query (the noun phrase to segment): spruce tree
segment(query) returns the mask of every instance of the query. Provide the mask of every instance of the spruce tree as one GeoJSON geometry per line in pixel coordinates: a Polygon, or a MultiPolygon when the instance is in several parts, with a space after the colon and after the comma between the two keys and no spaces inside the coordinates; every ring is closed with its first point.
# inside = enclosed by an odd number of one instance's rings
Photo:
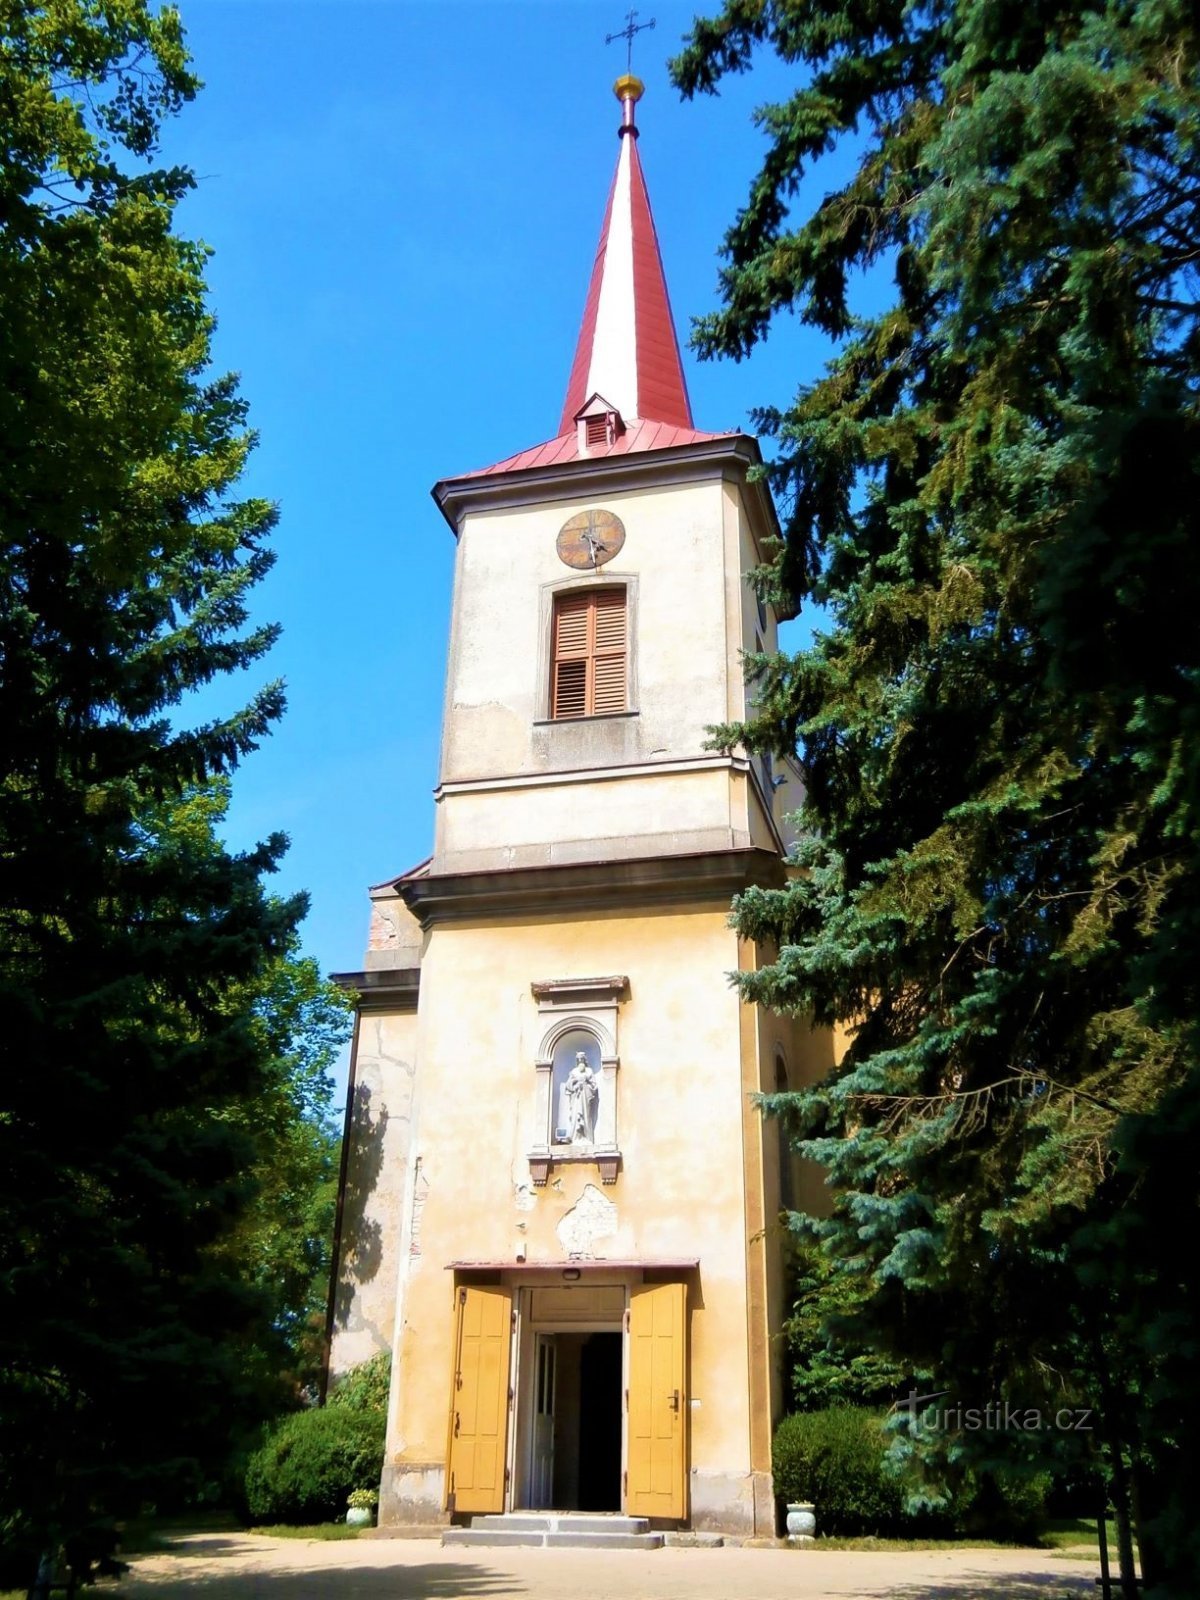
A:
{"type": "Polygon", "coordinates": [[[188,693],[262,659],[276,630],[248,624],[247,593],[269,567],[270,504],[235,492],[252,440],[234,380],[208,371],[212,320],[205,300],[204,249],[172,231],[190,174],[154,165],[158,127],[195,93],[177,13],[136,0],[0,0],[0,727],[4,729],[0,822],[0,1502],[5,1545],[48,1556],[64,1547],[76,1575],[88,1572],[117,1514],[193,1486],[222,1450],[249,1390],[243,1344],[264,1309],[260,1294],[218,1249],[250,1200],[256,1147],[246,1105],[271,1091],[273,1067],[257,1011],[231,998],[265,982],[291,948],[303,900],[270,898],[262,884],[284,848],[280,836],[237,856],[160,812],[252,750],[283,708],[279,685],[261,687],[237,713],[193,726],[188,693]]]}
{"type": "MultiPolygon", "coordinates": [[[[746,205],[726,236],[720,308],[695,330],[702,354],[742,357],[790,310],[835,342],[829,366],[757,422],[775,443],[770,475],[786,517],[786,542],[762,586],[827,608],[827,630],[800,656],[757,661],[760,712],[750,727],[718,730],[718,741],[801,750],[808,785],[795,872],[786,890],[747,892],[735,911],[741,933],[776,945],[779,958],[740,980],[745,998],[854,1030],[845,1062],[792,1109],[831,1176],[835,1212],[820,1229],[828,1255],[865,1287],[853,1337],[940,1378],[965,1404],[1008,1393],[1030,1405],[1091,1407],[1120,1499],[1129,1465],[1151,1592],[1190,1596],[1200,1582],[1200,1540],[1189,1503],[1200,1431],[1196,1274],[1181,1240],[1196,1218],[1193,1142],[1200,1117],[1197,858],[1200,835],[1200,577],[1195,528],[1200,445],[1196,238],[1200,237],[1200,98],[1195,11],[1177,0],[1043,4],[732,0],[717,18],[699,21],[672,69],[685,95],[712,90],[767,49],[796,67],[795,95],[758,113],[769,144],[746,205]],[[867,315],[855,300],[864,271],[891,276],[889,304],[867,315]],[[843,143],[853,156],[850,178],[830,189],[821,158],[843,143]]],[[[952,1441],[959,1454],[1039,1452],[1038,1441],[985,1433],[952,1441]]]]}

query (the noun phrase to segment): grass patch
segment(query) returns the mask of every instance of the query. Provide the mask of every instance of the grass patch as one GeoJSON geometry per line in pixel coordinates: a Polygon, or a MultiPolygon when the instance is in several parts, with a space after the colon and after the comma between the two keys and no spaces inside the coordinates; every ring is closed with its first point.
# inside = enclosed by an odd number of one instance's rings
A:
{"type": "Polygon", "coordinates": [[[819,1536],[812,1545],[796,1547],[827,1551],[858,1551],[891,1552],[1013,1548],[1012,1544],[983,1538],[940,1539],[932,1538],[895,1538],[871,1536],[819,1536]]]}
{"type": "MultiPolygon", "coordinates": [[[[1042,1534],[1041,1543],[1044,1547],[1063,1549],[1076,1546],[1089,1545],[1095,1552],[1098,1548],[1098,1524],[1096,1519],[1069,1519],[1049,1523],[1042,1534]]],[[[1110,1519],[1106,1525],[1108,1547],[1111,1553],[1115,1553],[1117,1546],[1116,1523],[1110,1519]]]]}
{"type": "Polygon", "coordinates": [[[356,1539],[366,1530],[341,1522],[306,1525],[274,1524],[257,1526],[243,1531],[277,1538],[319,1540],[335,1540],[356,1539]]]}
{"type": "MultiPolygon", "coordinates": [[[[908,1538],[818,1536],[811,1548],[833,1551],[869,1551],[884,1552],[1035,1548],[1069,1554],[1072,1559],[1097,1559],[1097,1525],[1095,1520],[1075,1519],[1050,1523],[1039,1538],[1030,1545],[1019,1541],[964,1537],[956,1538],[908,1538]]],[[[1115,1562],[1116,1539],[1115,1524],[1110,1521],[1108,1525],[1109,1548],[1115,1562]]]]}

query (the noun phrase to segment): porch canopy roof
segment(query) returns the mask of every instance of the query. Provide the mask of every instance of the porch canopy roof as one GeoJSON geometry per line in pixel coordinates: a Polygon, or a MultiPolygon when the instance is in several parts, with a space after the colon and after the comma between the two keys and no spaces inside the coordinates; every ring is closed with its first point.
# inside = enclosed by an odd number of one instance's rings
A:
{"type": "Polygon", "coordinates": [[[603,1272],[640,1270],[677,1271],[698,1270],[700,1263],[698,1257],[678,1258],[650,1258],[636,1259],[567,1258],[547,1261],[515,1261],[511,1258],[491,1260],[456,1260],[446,1264],[445,1270],[461,1272],[488,1272],[511,1271],[524,1273],[603,1272]]]}

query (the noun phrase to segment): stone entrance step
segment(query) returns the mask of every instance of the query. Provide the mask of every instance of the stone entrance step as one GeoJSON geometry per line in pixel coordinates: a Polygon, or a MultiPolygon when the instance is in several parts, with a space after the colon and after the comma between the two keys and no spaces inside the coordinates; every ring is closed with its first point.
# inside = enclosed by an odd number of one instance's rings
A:
{"type": "Polygon", "coordinates": [[[650,1532],[648,1519],[603,1513],[557,1512],[517,1512],[474,1516],[469,1526],[448,1528],[442,1535],[442,1544],[448,1546],[511,1546],[595,1549],[657,1549],[663,1546],[663,1534],[650,1532]]]}

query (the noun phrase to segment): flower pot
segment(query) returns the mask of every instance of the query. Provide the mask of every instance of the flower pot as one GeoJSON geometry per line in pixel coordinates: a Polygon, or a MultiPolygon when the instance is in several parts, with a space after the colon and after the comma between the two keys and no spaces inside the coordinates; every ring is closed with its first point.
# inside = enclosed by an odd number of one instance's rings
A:
{"type": "Polygon", "coordinates": [[[815,1507],[812,1503],[798,1502],[788,1504],[786,1508],[786,1526],[789,1543],[798,1544],[812,1542],[816,1532],[815,1507]]]}
{"type": "Polygon", "coordinates": [[[368,1526],[374,1523],[374,1513],[372,1509],[367,1507],[350,1507],[346,1514],[346,1523],[351,1526],[368,1526]]]}

